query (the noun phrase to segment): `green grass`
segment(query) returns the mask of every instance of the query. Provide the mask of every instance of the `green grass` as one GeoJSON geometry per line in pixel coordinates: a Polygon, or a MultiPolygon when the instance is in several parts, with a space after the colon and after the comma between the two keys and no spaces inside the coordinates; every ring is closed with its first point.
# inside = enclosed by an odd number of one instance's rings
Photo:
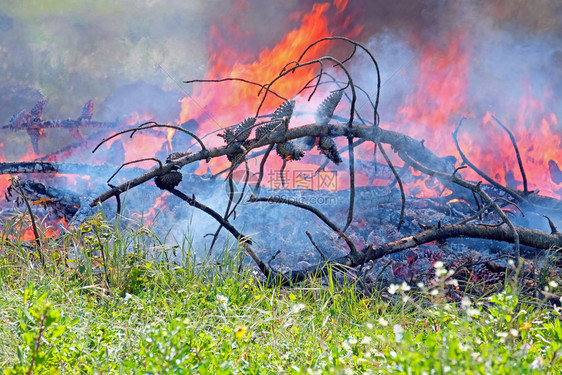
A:
{"type": "Polygon", "coordinates": [[[241,254],[225,254],[218,260],[196,263],[190,248],[180,248],[186,255],[184,265],[174,265],[157,256],[164,247],[153,233],[141,226],[119,224],[113,227],[96,216],[80,228],[42,243],[47,265],[41,268],[39,261],[30,262],[26,244],[17,240],[18,220],[14,218],[4,223],[0,238],[0,364],[5,374],[20,373],[91,373],[226,374],[311,373],[500,374],[559,373],[562,368],[560,357],[562,334],[558,310],[545,308],[543,304],[520,301],[516,293],[506,291],[477,301],[463,300],[462,304],[444,303],[445,292],[450,286],[445,271],[432,287],[399,286],[391,288],[390,298],[365,297],[352,286],[312,279],[294,288],[280,288],[261,281],[249,267],[241,267],[241,254]],[[70,250],[79,255],[71,259],[70,250]]]}

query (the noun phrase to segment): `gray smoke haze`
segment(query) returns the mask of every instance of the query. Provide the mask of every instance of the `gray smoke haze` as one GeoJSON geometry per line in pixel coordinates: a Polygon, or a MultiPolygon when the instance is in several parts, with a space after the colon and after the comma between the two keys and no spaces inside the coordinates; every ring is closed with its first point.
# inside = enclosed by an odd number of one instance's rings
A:
{"type": "MultiPolygon", "coordinates": [[[[178,100],[192,92],[192,86],[181,84],[182,80],[204,77],[209,65],[209,51],[221,46],[225,64],[247,63],[256,59],[262,49],[274,47],[289,31],[299,27],[303,16],[319,1],[278,1],[160,0],[85,1],[3,0],[0,4],[0,124],[4,124],[22,108],[28,108],[43,95],[49,99],[44,118],[56,119],[77,116],[83,103],[90,98],[95,101],[94,119],[109,120],[126,115],[140,107],[154,113],[159,121],[173,121],[178,108],[178,100]],[[214,39],[215,31],[221,36],[221,40],[214,39]]],[[[363,29],[354,38],[368,46],[379,61],[382,77],[380,114],[383,124],[402,120],[400,109],[420,87],[416,86],[420,74],[418,60],[428,45],[441,52],[449,50],[450,36],[463,30],[462,44],[457,54],[461,58],[465,49],[470,57],[468,64],[466,103],[450,113],[444,125],[443,136],[450,137],[451,129],[464,114],[482,117],[487,110],[492,110],[507,124],[513,124],[520,115],[522,97],[531,94],[544,108],[544,112],[553,112],[559,121],[554,135],[562,135],[562,4],[560,0],[503,0],[481,1],[409,0],[387,1],[351,0],[345,10],[339,14],[332,5],[327,14],[332,34],[346,36],[358,25],[363,29]]],[[[0,133],[0,142],[5,144],[4,157],[16,160],[29,143],[29,138],[23,133],[0,133]]],[[[358,83],[373,94],[376,81],[368,62],[361,59],[350,66],[358,83]]],[[[215,224],[203,215],[196,216],[196,232],[214,232],[215,224]]],[[[217,194],[210,192],[208,198],[216,202],[225,195],[222,191],[217,194]]],[[[439,108],[440,103],[426,102],[427,108],[439,108]]],[[[367,102],[359,100],[360,109],[367,109],[367,102]]],[[[451,66],[451,74],[444,76],[452,79],[457,72],[451,66]]],[[[451,83],[445,80],[437,83],[445,87],[451,83]]],[[[67,140],[58,133],[56,140],[67,140]]],[[[562,157],[556,161],[562,166],[562,157]]]]}

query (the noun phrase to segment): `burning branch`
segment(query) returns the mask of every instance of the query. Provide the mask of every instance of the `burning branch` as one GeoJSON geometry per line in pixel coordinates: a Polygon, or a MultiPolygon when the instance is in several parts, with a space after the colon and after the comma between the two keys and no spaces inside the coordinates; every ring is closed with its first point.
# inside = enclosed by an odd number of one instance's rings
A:
{"type": "MultiPolygon", "coordinates": [[[[381,83],[378,63],[369,50],[359,43],[343,37],[333,37],[318,40],[307,47],[298,59],[285,65],[280,72],[264,84],[240,78],[186,81],[186,83],[236,81],[259,87],[257,94],[260,98],[255,114],[244,119],[233,127],[224,128],[220,135],[225,143],[217,147],[208,147],[199,136],[179,126],[147,122],[135,128],[123,130],[103,139],[93,151],[111,139],[130,133],[131,138],[136,132],[156,128],[166,128],[183,132],[194,138],[200,147],[200,151],[171,153],[164,163],[154,157],[141,159],[158,161],[158,166],[101,194],[89,204],[94,206],[120,194],[153,179],[158,187],[169,192],[212,217],[220,224],[214,235],[212,247],[223,227],[234,236],[267,277],[280,278],[284,284],[301,280],[315,272],[326,273],[330,266],[342,270],[348,267],[357,267],[385,256],[433,241],[457,237],[483,238],[509,242],[515,245],[515,256],[520,257],[520,244],[542,249],[562,245],[562,238],[551,221],[552,235],[515,226],[498,203],[502,200],[516,207],[542,209],[548,205],[550,212],[562,209],[559,201],[542,197],[528,191],[527,181],[515,139],[506,127],[494,118],[508,133],[515,149],[524,183],[524,192],[502,186],[484,173],[467,159],[458,142],[458,134],[462,120],[453,133],[453,139],[463,161],[492,185],[508,194],[508,199],[495,199],[478,183],[470,182],[460,177],[451,162],[437,156],[425,147],[423,142],[400,133],[380,128],[378,109],[381,83]],[[398,183],[402,202],[397,226],[400,231],[404,222],[406,199],[401,174],[411,167],[427,176],[435,177],[457,197],[476,200],[478,208],[472,212],[463,214],[464,218],[459,224],[432,227],[417,234],[378,246],[371,244],[358,246],[345,233],[354,219],[356,181],[356,169],[362,165],[360,159],[356,161],[355,148],[365,142],[371,142],[376,153],[379,149],[394,178],[391,184],[398,183]],[[307,231],[311,244],[323,259],[316,265],[301,271],[282,274],[260,260],[251,247],[252,241],[237,230],[229,220],[234,215],[248,185],[250,174],[248,159],[261,157],[258,176],[250,202],[263,202],[289,204],[312,212],[344,240],[349,248],[348,255],[329,260],[307,231]],[[342,229],[316,207],[277,197],[257,197],[264,176],[265,164],[274,149],[283,162],[282,175],[288,162],[299,160],[315,146],[326,159],[324,166],[331,161],[338,166],[342,161],[341,153],[347,150],[349,165],[349,202],[345,224],[342,229]],[[230,162],[230,167],[224,170],[229,187],[227,208],[222,215],[176,189],[183,177],[180,170],[188,165],[225,156],[230,162]],[[278,83],[298,71],[306,71],[310,68],[316,69],[311,79],[298,91],[298,95],[310,89],[309,100],[320,91],[321,85],[328,84],[336,87],[322,102],[315,114],[315,123],[290,128],[295,106],[294,98],[286,98],[273,91],[278,83]],[[373,102],[367,91],[356,86],[347,64],[359,51],[366,53],[373,63],[377,76],[376,96],[373,102]],[[306,60],[312,47],[325,42],[345,43],[353,47],[352,52],[343,59],[327,56],[306,60]],[[236,200],[234,194],[233,173],[244,164],[246,172],[241,196],[236,200]],[[372,122],[365,120],[356,105],[358,94],[366,96],[373,112],[372,122]],[[273,113],[266,115],[260,114],[271,94],[284,101],[273,113]],[[468,224],[489,211],[502,220],[496,224],[468,224]],[[349,113],[346,118],[333,116],[344,95],[349,103],[349,113]],[[405,164],[400,172],[395,168],[387,151],[387,144],[405,164]],[[339,80],[327,71],[328,65],[332,65],[346,77],[339,80]],[[339,151],[334,138],[343,137],[347,140],[347,146],[339,151]]],[[[87,102],[79,119],[66,122],[46,122],[41,119],[43,100],[30,112],[22,112],[13,118],[7,129],[28,131],[35,146],[41,129],[51,127],[97,126],[91,120],[92,104],[87,102]]],[[[48,170],[49,165],[40,165],[32,168],[48,170]]],[[[133,162],[123,163],[116,173],[124,166],[133,162]]]]}
{"type": "MultiPolygon", "coordinates": [[[[13,189],[16,191],[20,198],[24,201],[28,211],[32,225],[33,233],[34,233],[36,246],[35,247],[38,254],[43,267],[45,267],[45,263],[44,256],[42,251],[42,247],[41,238],[37,226],[34,213],[33,212],[30,204],[26,196],[23,191],[22,187],[20,184],[19,178],[11,178],[13,189]]],[[[11,192],[9,187],[7,195],[11,192]]]]}

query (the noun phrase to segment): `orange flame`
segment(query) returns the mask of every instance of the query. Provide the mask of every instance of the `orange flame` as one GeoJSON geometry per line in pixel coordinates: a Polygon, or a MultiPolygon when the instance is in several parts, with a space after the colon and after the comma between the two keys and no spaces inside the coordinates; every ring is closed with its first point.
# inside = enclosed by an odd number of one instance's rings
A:
{"type": "MultiPolygon", "coordinates": [[[[279,74],[288,62],[295,61],[312,41],[331,35],[326,14],[330,4],[315,4],[310,12],[302,16],[301,27],[290,32],[272,49],[263,49],[256,60],[244,64],[237,61],[244,51],[234,51],[224,43],[222,37],[216,28],[211,29],[213,44],[211,48],[209,61],[210,67],[205,77],[207,79],[217,79],[231,77],[243,78],[254,82],[267,83],[279,74]]],[[[193,95],[182,100],[181,123],[193,118],[199,122],[201,133],[206,134],[241,121],[245,118],[255,114],[260,98],[255,97],[258,91],[257,87],[237,82],[226,82],[218,84],[205,84],[195,86],[193,95]]],[[[299,91],[304,83],[308,81],[317,67],[311,66],[297,70],[289,79],[281,79],[273,85],[272,90],[286,97],[291,97],[299,91]]],[[[282,102],[269,94],[261,113],[271,112],[282,102]]],[[[210,166],[213,172],[229,167],[229,162],[225,159],[211,162],[210,166]]],[[[223,144],[219,137],[212,137],[207,139],[210,145],[215,146],[223,144]]],[[[282,162],[277,158],[272,158],[275,168],[280,168],[282,162]]],[[[346,1],[337,1],[338,10],[345,7],[346,1]]],[[[206,171],[207,166],[203,165],[197,172],[201,174],[206,171]]],[[[317,54],[320,48],[314,48],[310,55],[317,54]]],[[[289,163],[287,168],[291,169],[293,163],[289,163]]]]}

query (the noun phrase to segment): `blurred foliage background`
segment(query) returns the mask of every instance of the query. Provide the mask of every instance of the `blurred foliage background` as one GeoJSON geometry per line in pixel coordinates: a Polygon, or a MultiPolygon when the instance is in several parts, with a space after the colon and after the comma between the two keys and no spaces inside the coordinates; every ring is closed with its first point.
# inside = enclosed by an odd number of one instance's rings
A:
{"type": "MultiPolygon", "coordinates": [[[[60,0],[56,1],[29,0],[3,0],[0,4],[0,84],[6,92],[18,92],[21,101],[25,86],[39,91],[50,100],[45,112],[45,118],[66,117],[79,110],[86,100],[93,99],[97,105],[118,88],[126,84],[140,80],[168,89],[180,90],[178,83],[187,77],[203,76],[206,68],[206,39],[204,35],[210,21],[199,1],[140,1],[136,0],[112,1],[107,0],[91,1],[60,0]]],[[[21,108],[8,108],[24,104],[5,97],[0,113],[0,122],[4,123],[21,108]]],[[[29,91],[31,103],[39,96],[35,91],[29,91]]]]}

